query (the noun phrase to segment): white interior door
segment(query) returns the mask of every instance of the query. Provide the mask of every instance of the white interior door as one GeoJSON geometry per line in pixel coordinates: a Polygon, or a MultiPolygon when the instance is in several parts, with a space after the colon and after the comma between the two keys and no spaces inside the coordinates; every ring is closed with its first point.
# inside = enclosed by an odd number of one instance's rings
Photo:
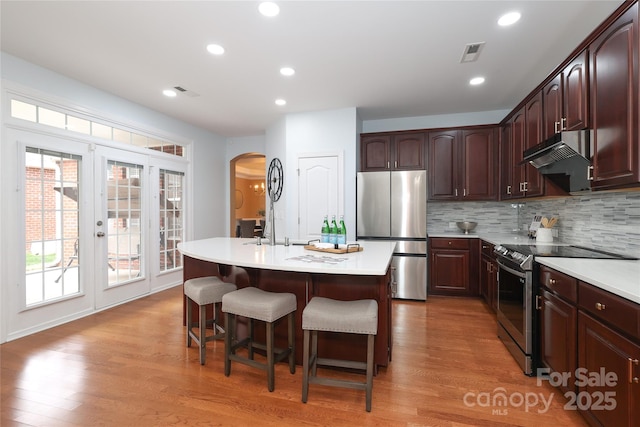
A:
{"type": "Polygon", "coordinates": [[[330,221],[332,215],[336,215],[336,220],[344,213],[343,198],[343,173],[341,154],[311,154],[299,156],[298,161],[299,178],[298,191],[299,210],[298,219],[298,238],[306,240],[319,239],[324,216],[328,215],[330,221]]]}
{"type": "Polygon", "coordinates": [[[96,308],[102,308],[120,303],[150,292],[150,284],[146,266],[147,234],[149,221],[147,209],[148,191],[149,185],[148,156],[102,147],[97,147],[96,152],[95,222],[96,274],[96,308]]]}

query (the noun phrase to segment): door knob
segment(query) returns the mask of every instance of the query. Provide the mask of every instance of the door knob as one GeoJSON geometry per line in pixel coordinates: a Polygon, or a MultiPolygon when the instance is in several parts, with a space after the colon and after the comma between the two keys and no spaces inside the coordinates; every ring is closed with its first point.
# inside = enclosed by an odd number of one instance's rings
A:
{"type": "Polygon", "coordinates": [[[100,231],[101,232],[97,232],[96,235],[98,237],[103,237],[105,236],[104,232],[100,231]]]}

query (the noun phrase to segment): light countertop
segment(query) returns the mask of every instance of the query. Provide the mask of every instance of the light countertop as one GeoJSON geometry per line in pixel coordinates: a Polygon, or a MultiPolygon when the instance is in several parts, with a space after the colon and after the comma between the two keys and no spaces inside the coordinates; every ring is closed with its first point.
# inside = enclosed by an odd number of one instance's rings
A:
{"type": "Polygon", "coordinates": [[[266,244],[256,245],[256,239],[229,238],[219,237],[180,243],[178,247],[182,254],[196,259],[237,266],[273,270],[329,274],[364,275],[380,276],[385,274],[390,264],[396,243],[389,241],[358,241],[363,251],[344,254],[336,254],[307,250],[300,244],[294,244],[287,246],[280,244],[273,246],[266,244]]]}
{"type": "MultiPolygon", "coordinates": [[[[574,258],[544,257],[535,257],[537,262],[619,296],[640,304],[640,260],[629,261],[623,260],[609,260],[574,258]]],[[[429,233],[429,237],[456,238],[479,238],[495,245],[500,244],[534,244],[535,240],[530,239],[526,236],[510,233],[475,233],[465,234],[461,232],[440,232],[438,233],[429,233]]]]}

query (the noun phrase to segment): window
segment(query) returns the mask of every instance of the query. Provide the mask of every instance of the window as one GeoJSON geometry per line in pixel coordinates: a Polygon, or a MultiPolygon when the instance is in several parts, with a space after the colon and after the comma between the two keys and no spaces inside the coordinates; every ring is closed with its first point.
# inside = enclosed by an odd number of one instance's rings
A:
{"type": "Polygon", "coordinates": [[[25,198],[24,203],[25,215],[26,253],[26,281],[26,306],[31,306],[80,293],[79,278],[79,186],[80,156],[40,149],[27,147],[25,155],[25,198]]]}
{"type": "Polygon", "coordinates": [[[181,172],[177,172],[161,169],[159,174],[160,202],[159,220],[160,228],[160,271],[166,271],[177,268],[182,267],[180,254],[177,248],[177,244],[182,240],[183,226],[183,186],[184,174],[181,172]]]}
{"type": "Polygon", "coordinates": [[[120,142],[181,157],[185,157],[185,149],[182,145],[147,136],[124,129],[81,118],[59,111],[12,98],[11,103],[11,117],[70,131],[108,140],[120,142]]]}

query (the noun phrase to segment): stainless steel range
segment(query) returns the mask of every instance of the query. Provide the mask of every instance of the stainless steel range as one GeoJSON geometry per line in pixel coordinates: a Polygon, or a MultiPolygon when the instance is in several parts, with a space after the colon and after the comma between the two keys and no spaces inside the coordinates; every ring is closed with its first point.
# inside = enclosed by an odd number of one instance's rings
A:
{"type": "Polygon", "coordinates": [[[539,365],[539,326],[537,301],[536,297],[539,293],[538,284],[538,269],[535,261],[536,257],[590,258],[595,259],[633,259],[625,256],[578,246],[551,244],[527,244],[525,245],[498,245],[494,247],[494,252],[497,256],[499,268],[498,275],[498,304],[497,308],[498,336],[514,357],[526,375],[535,375],[536,369],[539,365]]]}

